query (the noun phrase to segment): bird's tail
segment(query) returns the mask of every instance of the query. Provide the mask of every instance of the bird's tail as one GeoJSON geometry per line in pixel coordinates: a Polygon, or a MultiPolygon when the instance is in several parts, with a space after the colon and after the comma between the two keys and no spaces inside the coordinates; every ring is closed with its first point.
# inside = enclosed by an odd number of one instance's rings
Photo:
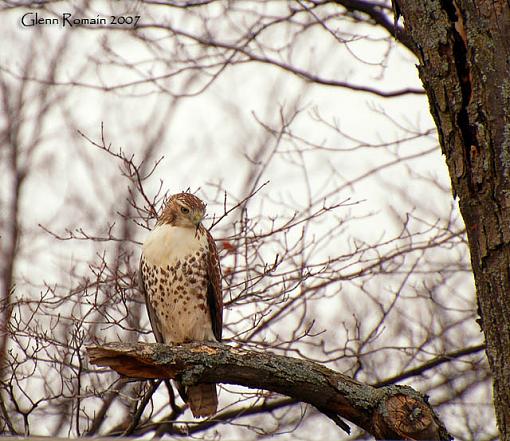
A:
{"type": "Polygon", "coordinates": [[[216,384],[202,383],[187,388],[186,390],[189,406],[194,417],[208,417],[213,415],[217,412],[218,402],[216,384]]]}

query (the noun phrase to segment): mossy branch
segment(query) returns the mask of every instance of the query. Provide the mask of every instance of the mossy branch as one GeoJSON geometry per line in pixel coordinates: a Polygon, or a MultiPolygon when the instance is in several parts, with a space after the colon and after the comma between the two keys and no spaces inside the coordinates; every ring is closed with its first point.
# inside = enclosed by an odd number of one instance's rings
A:
{"type": "Polygon", "coordinates": [[[145,379],[177,379],[186,385],[207,382],[234,384],[276,392],[310,404],[332,419],[345,430],[349,428],[340,418],[348,420],[370,433],[377,439],[426,440],[449,441],[451,437],[423,395],[409,387],[394,385],[377,388],[365,384],[313,362],[262,352],[234,348],[221,344],[189,344],[173,346],[154,343],[111,343],[87,348],[91,364],[109,367],[124,376],[145,379]]]}

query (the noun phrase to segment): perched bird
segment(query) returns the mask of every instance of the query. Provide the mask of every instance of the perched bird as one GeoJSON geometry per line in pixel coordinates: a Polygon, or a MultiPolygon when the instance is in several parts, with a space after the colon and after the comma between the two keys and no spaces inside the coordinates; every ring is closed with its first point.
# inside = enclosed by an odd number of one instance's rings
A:
{"type": "MultiPolygon", "coordinates": [[[[205,214],[206,206],[199,198],[190,193],[179,193],[170,197],[155,227],[144,241],[140,264],[140,284],[145,297],[150,322],[157,342],[168,344],[176,344],[201,341],[222,341],[222,314],[223,308],[220,265],[214,239],[201,223],[205,214]]],[[[213,416],[216,412],[218,403],[216,385],[203,383],[187,388],[183,397],[187,401],[194,416],[199,417],[213,416]]]]}

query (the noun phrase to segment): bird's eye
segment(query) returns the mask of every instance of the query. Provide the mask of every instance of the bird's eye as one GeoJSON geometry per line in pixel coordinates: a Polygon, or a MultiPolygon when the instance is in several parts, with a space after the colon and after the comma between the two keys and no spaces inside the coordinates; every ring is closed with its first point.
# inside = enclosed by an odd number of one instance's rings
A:
{"type": "Polygon", "coordinates": [[[188,214],[190,212],[189,208],[185,207],[181,207],[181,212],[185,214],[188,214]]]}

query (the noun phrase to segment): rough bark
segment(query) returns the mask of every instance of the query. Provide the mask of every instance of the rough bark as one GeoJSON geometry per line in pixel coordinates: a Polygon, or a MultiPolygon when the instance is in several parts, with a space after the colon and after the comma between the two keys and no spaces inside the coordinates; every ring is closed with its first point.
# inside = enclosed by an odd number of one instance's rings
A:
{"type": "Polygon", "coordinates": [[[439,138],[450,173],[454,195],[458,196],[461,213],[466,224],[479,307],[480,323],[485,335],[487,356],[494,379],[494,402],[501,439],[506,441],[510,440],[510,159],[510,4],[502,0],[483,0],[471,1],[433,0],[422,2],[399,0],[394,2],[395,10],[403,15],[405,30],[414,41],[419,62],[419,73],[429,99],[430,109],[438,129],[439,138]]]}
{"type": "Polygon", "coordinates": [[[273,391],[310,404],[332,419],[343,429],[349,428],[340,418],[345,418],[380,439],[427,440],[451,440],[450,436],[428,403],[427,398],[409,387],[395,385],[378,388],[363,384],[349,377],[312,362],[272,354],[233,348],[220,344],[192,344],[173,346],[158,344],[138,343],[132,344],[113,343],[87,348],[91,363],[101,366],[108,366],[122,375],[142,379],[177,379],[186,386],[201,383],[226,383],[273,391]]]}

